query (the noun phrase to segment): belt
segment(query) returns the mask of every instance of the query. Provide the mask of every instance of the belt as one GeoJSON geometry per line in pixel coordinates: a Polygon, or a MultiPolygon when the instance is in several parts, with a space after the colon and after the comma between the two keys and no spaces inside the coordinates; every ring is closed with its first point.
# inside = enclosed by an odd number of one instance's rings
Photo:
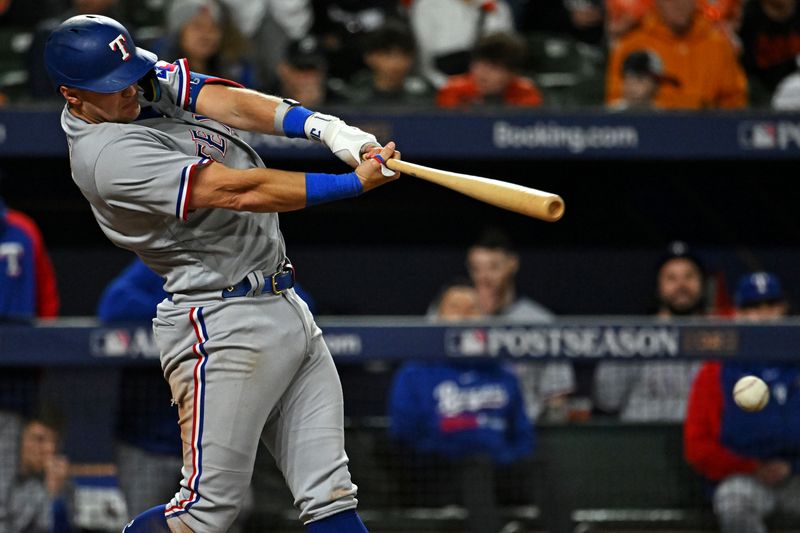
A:
{"type": "Polygon", "coordinates": [[[255,296],[267,293],[278,295],[293,287],[295,283],[295,270],[291,263],[285,261],[280,270],[268,276],[264,276],[260,273],[252,273],[240,282],[223,290],[221,294],[222,298],[228,298],[246,296],[255,296]]]}

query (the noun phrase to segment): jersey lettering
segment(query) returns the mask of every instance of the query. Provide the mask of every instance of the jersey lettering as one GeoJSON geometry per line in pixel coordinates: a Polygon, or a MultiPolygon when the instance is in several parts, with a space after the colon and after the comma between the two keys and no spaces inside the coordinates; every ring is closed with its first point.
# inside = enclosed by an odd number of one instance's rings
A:
{"type": "Polygon", "coordinates": [[[126,41],[125,37],[120,33],[114,40],[109,43],[109,47],[114,51],[120,51],[122,55],[122,60],[127,61],[131,56],[126,47],[126,41]]]}
{"type": "Polygon", "coordinates": [[[24,253],[24,248],[20,243],[12,242],[0,244],[0,260],[6,259],[6,274],[10,277],[17,277],[22,274],[21,259],[24,253]]]}
{"type": "Polygon", "coordinates": [[[191,130],[192,138],[196,145],[197,149],[196,155],[205,157],[219,161],[224,158],[227,147],[227,143],[226,139],[219,135],[202,130],[191,130]],[[212,154],[216,151],[216,156],[212,154]]]}

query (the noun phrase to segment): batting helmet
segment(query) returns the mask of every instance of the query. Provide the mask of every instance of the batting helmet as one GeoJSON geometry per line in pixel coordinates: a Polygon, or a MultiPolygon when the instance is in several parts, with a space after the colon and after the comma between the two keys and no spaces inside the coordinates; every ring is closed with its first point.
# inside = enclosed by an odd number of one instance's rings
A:
{"type": "Polygon", "coordinates": [[[49,36],[45,48],[45,61],[48,72],[56,87],[63,86],[84,89],[100,93],[112,93],[120,91],[135,83],[152,69],[157,60],[155,54],[135,46],[134,42],[128,31],[117,21],[108,17],[96,15],[80,15],[68,19],[58,26],[49,36]]]}

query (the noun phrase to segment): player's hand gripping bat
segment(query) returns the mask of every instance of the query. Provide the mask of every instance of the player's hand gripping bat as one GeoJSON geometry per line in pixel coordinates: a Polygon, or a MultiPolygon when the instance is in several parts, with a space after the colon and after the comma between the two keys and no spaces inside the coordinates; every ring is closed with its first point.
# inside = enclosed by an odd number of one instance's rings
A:
{"type": "Polygon", "coordinates": [[[559,220],[563,215],[565,207],[562,198],[558,195],[498,180],[446,171],[428,167],[396,159],[388,159],[385,164],[391,170],[426,180],[492,205],[528,216],[551,222],[559,220]]]}

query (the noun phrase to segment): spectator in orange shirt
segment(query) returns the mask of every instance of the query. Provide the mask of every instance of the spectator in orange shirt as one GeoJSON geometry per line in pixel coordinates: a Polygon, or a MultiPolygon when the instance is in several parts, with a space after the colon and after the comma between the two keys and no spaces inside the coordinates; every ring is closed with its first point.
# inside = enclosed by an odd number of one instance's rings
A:
{"type": "Polygon", "coordinates": [[[437,94],[437,104],[441,107],[452,107],[482,105],[539,106],[542,102],[542,96],[533,81],[518,74],[519,69],[525,59],[526,49],[524,42],[517,37],[507,33],[497,33],[481,39],[474,49],[469,72],[462,75],[451,76],[437,94]]]}
{"type": "Polygon", "coordinates": [[[613,48],[607,71],[606,102],[612,102],[620,98],[622,90],[622,61],[635,49],[650,49],[662,58],[665,71],[676,79],[677,84],[662,86],[655,99],[655,107],[692,109],[709,108],[741,108],[747,105],[747,81],[730,40],[716,27],[703,16],[697,8],[697,0],[656,0],[655,9],[644,17],[640,26],[632,30],[618,41],[613,48]]]}

